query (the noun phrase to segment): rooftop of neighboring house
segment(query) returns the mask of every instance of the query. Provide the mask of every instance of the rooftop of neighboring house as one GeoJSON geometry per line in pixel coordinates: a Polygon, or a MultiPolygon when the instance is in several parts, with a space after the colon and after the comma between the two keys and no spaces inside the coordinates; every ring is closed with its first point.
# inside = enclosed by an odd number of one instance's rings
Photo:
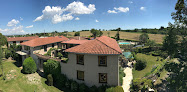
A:
{"type": "Polygon", "coordinates": [[[70,39],[81,40],[89,40],[85,38],[87,37],[74,36],[76,37],[72,37],[68,39],[72,40],[70,39]]]}
{"type": "Polygon", "coordinates": [[[8,42],[13,41],[26,41],[31,40],[36,38],[40,38],[37,36],[32,36],[28,37],[7,37],[7,40],[8,42]]]}
{"type": "Polygon", "coordinates": [[[70,44],[82,44],[91,40],[80,40],[70,39],[72,40],[64,41],[61,43],[70,44]]]}
{"type": "Polygon", "coordinates": [[[116,41],[116,40],[106,36],[102,36],[100,37],[95,38],[97,39],[91,40],[89,41],[77,46],[64,50],[67,52],[76,53],[93,54],[121,54],[122,52],[117,42],[116,41]]]}
{"type": "Polygon", "coordinates": [[[42,38],[38,38],[25,42],[21,43],[21,45],[30,46],[31,47],[35,47],[49,44],[60,42],[68,40],[69,39],[63,36],[56,36],[54,37],[50,37],[42,38]]]}

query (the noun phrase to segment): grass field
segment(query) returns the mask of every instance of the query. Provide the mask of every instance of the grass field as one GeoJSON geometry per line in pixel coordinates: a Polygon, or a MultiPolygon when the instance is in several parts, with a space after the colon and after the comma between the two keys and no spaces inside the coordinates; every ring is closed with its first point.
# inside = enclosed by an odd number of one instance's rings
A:
{"type": "Polygon", "coordinates": [[[45,84],[46,79],[39,76],[38,73],[30,74],[22,74],[21,72],[21,68],[17,67],[14,63],[15,63],[15,61],[11,61],[7,60],[3,62],[4,70],[4,72],[6,76],[6,80],[3,80],[3,79],[2,75],[1,77],[2,71],[0,71],[0,90],[2,90],[4,92],[60,92],[60,90],[52,86],[49,86],[45,84]]]}
{"type": "Polygon", "coordinates": [[[135,56],[139,59],[145,59],[147,63],[147,64],[146,68],[140,71],[138,71],[133,68],[132,74],[133,72],[133,78],[135,79],[136,78],[140,78],[144,77],[145,74],[151,71],[154,65],[158,65],[162,63],[162,61],[157,61],[157,57],[151,56],[152,55],[147,55],[139,53],[135,56]]]}
{"type": "MultiPolygon", "coordinates": [[[[137,40],[139,39],[139,36],[143,33],[138,33],[124,32],[120,32],[120,38],[122,39],[137,40]]],[[[162,43],[164,35],[158,34],[148,34],[151,40],[154,40],[158,43],[162,43]]],[[[116,35],[117,31],[102,31],[104,36],[108,36],[113,37],[116,35]]],[[[81,31],[80,34],[80,36],[85,37],[89,37],[87,36],[93,35],[89,32],[91,31],[81,31]]],[[[69,33],[69,37],[74,36],[75,32],[69,32],[68,35],[69,33]]]]}

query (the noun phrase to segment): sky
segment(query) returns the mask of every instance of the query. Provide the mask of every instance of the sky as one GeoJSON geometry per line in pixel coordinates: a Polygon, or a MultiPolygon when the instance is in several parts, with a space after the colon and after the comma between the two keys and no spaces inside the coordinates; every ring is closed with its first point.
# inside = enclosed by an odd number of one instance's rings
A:
{"type": "Polygon", "coordinates": [[[51,32],[56,31],[60,32],[67,31],[77,31],[91,29],[93,28],[98,29],[105,29],[107,30],[119,28],[124,29],[147,28],[160,28],[160,26],[168,27],[168,22],[174,23],[173,22],[171,15],[172,12],[175,12],[174,8],[177,0],[75,0],[18,0],[0,0],[0,33],[6,35],[19,34],[36,33],[47,32],[51,32]]]}

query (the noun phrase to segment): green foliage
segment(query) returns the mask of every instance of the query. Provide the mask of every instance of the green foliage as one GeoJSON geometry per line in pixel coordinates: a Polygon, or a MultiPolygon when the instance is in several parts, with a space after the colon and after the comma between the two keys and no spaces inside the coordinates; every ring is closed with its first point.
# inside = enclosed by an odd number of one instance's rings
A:
{"type": "Polygon", "coordinates": [[[51,74],[55,76],[61,73],[61,70],[60,63],[56,61],[50,59],[48,60],[46,61],[48,62],[44,62],[44,71],[45,75],[51,74]]]}
{"type": "Polygon", "coordinates": [[[115,86],[117,87],[113,87],[106,89],[106,91],[104,92],[124,92],[123,88],[120,86],[115,86]]]}
{"type": "Polygon", "coordinates": [[[35,73],[37,69],[36,64],[32,57],[29,57],[25,59],[23,63],[23,72],[28,74],[33,73],[35,73]]]}
{"type": "Polygon", "coordinates": [[[79,86],[77,82],[76,81],[72,81],[74,82],[71,82],[71,91],[73,92],[77,92],[78,90],[78,86],[79,86]]]}
{"type": "Polygon", "coordinates": [[[7,38],[3,35],[0,33],[0,46],[6,45],[7,43],[7,38]]]}
{"type": "Polygon", "coordinates": [[[126,75],[124,72],[124,69],[121,67],[119,67],[119,79],[121,86],[123,83],[123,77],[127,76],[126,75]]]}
{"type": "Polygon", "coordinates": [[[57,56],[60,58],[64,57],[63,56],[62,53],[58,52],[57,56]]]}
{"type": "Polygon", "coordinates": [[[43,55],[47,56],[51,56],[51,52],[52,50],[56,50],[56,48],[50,48],[46,54],[43,55]]]}
{"type": "Polygon", "coordinates": [[[149,38],[148,34],[144,33],[140,35],[139,40],[141,44],[143,43],[144,44],[148,42],[149,38]]]}
{"type": "Polygon", "coordinates": [[[7,47],[9,48],[5,50],[5,58],[9,59],[7,58],[11,57],[16,60],[18,59],[18,54],[16,52],[19,48],[20,50],[20,45],[18,45],[12,44],[14,45],[10,45],[10,47],[7,47]]]}
{"type": "Polygon", "coordinates": [[[103,34],[102,31],[94,29],[92,29],[89,31],[93,34],[92,35],[94,38],[99,37],[103,34]]]}
{"type": "Polygon", "coordinates": [[[168,55],[171,55],[169,56],[173,57],[177,54],[178,44],[178,38],[176,33],[176,29],[175,31],[173,27],[172,29],[170,29],[164,39],[163,44],[163,49],[167,51],[168,55]]]}
{"type": "Polygon", "coordinates": [[[65,84],[67,80],[67,77],[63,74],[56,74],[58,75],[54,76],[54,83],[60,88],[65,87],[65,84]]]}
{"type": "Polygon", "coordinates": [[[140,60],[136,60],[135,69],[141,71],[139,70],[143,70],[145,68],[147,63],[144,61],[140,60]]]}
{"type": "Polygon", "coordinates": [[[49,86],[53,86],[53,79],[52,74],[49,74],[47,77],[48,84],[49,86]]]}
{"type": "Polygon", "coordinates": [[[79,86],[79,92],[87,92],[88,87],[83,83],[82,82],[79,86]]]}
{"type": "Polygon", "coordinates": [[[95,86],[90,87],[90,92],[98,92],[98,88],[94,85],[95,86]]]}
{"type": "Polygon", "coordinates": [[[118,30],[115,36],[115,37],[117,41],[120,40],[120,36],[119,31],[121,31],[121,28],[116,29],[118,30]]]}
{"type": "Polygon", "coordinates": [[[80,32],[75,32],[74,36],[80,36],[80,32]]]}
{"type": "Polygon", "coordinates": [[[71,84],[72,80],[67,80],[65,84],[66,88],[70,89],[71,88],[71,84]]]}
{"type": "Polygon", "coordinates": [[[150,86],[151,89],[153,87],[153,83],[152,80],[144,78],[145,79],[133,79],[132,83],[130,87],[130,91],[133,92],[138,92],[140,90],[143,92],[147,90],[150,86]]]}

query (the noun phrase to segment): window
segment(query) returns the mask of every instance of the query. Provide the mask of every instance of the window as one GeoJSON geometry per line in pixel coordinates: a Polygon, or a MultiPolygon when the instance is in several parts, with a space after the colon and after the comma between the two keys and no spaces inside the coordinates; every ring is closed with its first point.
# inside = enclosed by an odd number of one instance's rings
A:
{"type": "Polygon", "coordinates": [[[43,47],[44,51],[47,51],[47,45],[44,45],[43,47]]]}
{"type": "Polygon", "coordinates": [[[54,47],[54,43],[53,42],[52,47],[54,47]]]}
{"type": "Polygon", "coordinates": [[[84,71],[81,71],[77,70],[77,79],[80,80],[84,80],[84,71]]]}
{"type": "Polygon", "coordinates": [[[13,41],[13,44],[16,44],[16,41],[13,41]]]}
{"type": "Polygon", "coordinates": [[[21,44],[23,41],[20,41],[21,44]]]}
{"type": "Polygon", "coordinates": [[[84,55],[77,55],[77,64],[79,64],[84,65],[84,55]]]}
{"type": "Polygon", "coordinates": [[[107,83],[107,73],[99,73],[99,83],[107,83]]]}
{"type": "Polygon", "coordinates": [[[107,56],[98,56],[98,60],[99,66],[107,66],[107,56]]]}

